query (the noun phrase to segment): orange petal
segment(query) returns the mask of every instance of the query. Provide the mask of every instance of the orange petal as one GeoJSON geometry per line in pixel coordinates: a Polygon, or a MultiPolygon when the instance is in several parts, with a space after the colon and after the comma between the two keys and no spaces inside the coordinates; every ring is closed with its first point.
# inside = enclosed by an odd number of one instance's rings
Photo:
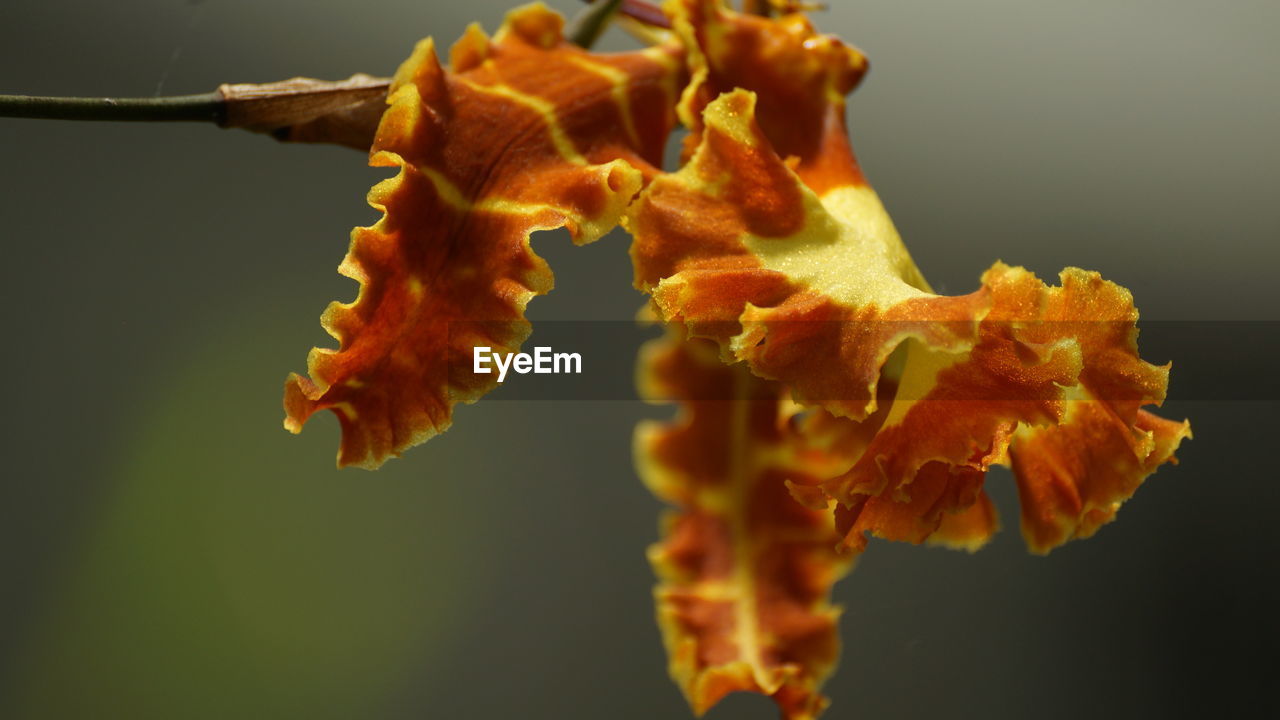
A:
{"type": "MultiPolygon", "coordinates": [[[[1045,491],[1024,490],[1025,531],[1033,547],[1042,551],[1109,519],[1110,506],[1128,498],[1143,478],[1172,455],[1173,447],[1161,454],[1152,447],[1131,445],[1143,432],[1140,422],[1159,423],[1174,435],[1167,422],[1137,410],[1143,404],[1163,402],[1169,368],[1150,365],[1137,356],[1135,323],[1138,316],[1128,292],[1088,272],[1070,268],[1061,274],[1061,287],[1048,288],[1024,271],[998,265],[983,278],[997,302],[980,326],[980,342],[965,355],[934,352],[912,342],[897,400],[876,437],[849,471],[824,483],[824,491],[851,506],[864,502],[861,496],[873,496],[872,504],[889,496],[920,506],[915,487],[930,464],[942,463],[951,469],[940,475],[955,485],[945,497],[949,514],[967,510],[968,489],[973,476],[979,479],[991,463],[1007,464],[1011,438],[1024,438],[1014,466],[1023,484],[1047,476],[1043,464],[1031,470],[1024,454],[1034,447],[1041,455],[1058,440],[1058,453],[1075,452],[1071,473],[1101,478],[1116,473],[1115,487],[1096,503],[1075,509],[1047,504],[1045,491]],[[1045,523],[1070,511],[1077,521],[1055,520],[1059,532],[1046,546],[1045,523]]],[[[924,497],[944,497],[936,487],[919,490],[924,497]]],[[[851,534],[847,541],[856,546],[865,541],[851,534]]],[[[931,512],[929,524],[942,517],[931,512]]]]}
{"type": "Polygon", "coordinates": [[[941,462],[932,462],[922,467],[905,493],[882,493],[878,495],[857,495],[851,504],[836,506],[836,525],[845,536],[844,542],[856,550],[865,549],[867,534],[886,539],[920,544],[937,536],[947,515],[966,511],[978,504],[984,472],[966,468],[952,468],[941,462]]]}
{"type": "Polygon", "coordinates": [[[844,124],[845,96],[857,86],[868,68],[867,60],[860,52],[834,37],[817,33],[804,15],[796,13],[773,19],[731,11],[718,0],[678,0],[667,5],[674,18],[673,26],[688,47],[692,81],[683,94],[680,110],[682,122],[692,130],[685,147],[691,152],[701,140],[703,109],[720,94],[739,88],[752,91],[769,100],[760,105],[758,121],[780,156],[791,159],[794,168],[810,187],[820,192],[825,188],[864,182],[849,145],[844,124]]]}
{"type": "Polygon", "coordinates": [[[794,428],[781,386],[720,362],[715,346],[705,341],[680,342],[679,333],[648,343],[642,355],[640,386],[646,398],[683,400],[680,416],[671,423],[647,422],[636,430],[637,470],[656,496],[678,507],[664,519],[664,539],[650,549],[650,558],[661,581],[655,593],[672,675],[698,715],[732,691],[751,691],[771,696],[789,719],[815,718],[827,702],[818,691],[838,657],[837,610],[828,605],[831,585],[852,566],[852,556],[836,554],[837,535],[829,508],[808,509],[788,495],[787,480],[810,485],[847,462],[804,439],[794,428]]]}
{"type": "Polygon", "coordinates": [[[938,528],[927,539],[928,544],[973,552],[984,546],[999,528],[998,514],[989,496],[984,491],[979,494],[977,501],[960,511],[944,513],[938,528]]]}
{"type": "Polygon", "coordinates": [[[896,347],[908,337],[919,337],[938,349],[964,351],[977,341],[977,322],[992,304],[989,289],[958,298],[930,294],[873,192],[866,186],[838,188],[819,198],[781,161],[754,120],[755,95],[737,90],[714,101],[704,113],[705,129],[699,151],[679,172],[657,178],[629,209],[626,222],[634,237],[632,252],[638,287],[651,293],[665,318],[684,322],[695,335],[717,339],[734,358],[747,360],[757,374],[787,382],[800,401],[825,407],[838,415],[861,419],[873,412],[880,369],[896,347]]]}
{"type": "MultiPolygon", "coordinates": [[[[1136,352],[1136,312],[1127,291],[1081,269],[1064,270],[1060,287],[1050,287],[1025,270],[997,263],[983,276],[981,288],[969,295],[950,297],[933,294],[907,252],[882,205],[858,172],[839,120],[844,93],[855,83],[860,57],[837,42],[814,34],[804,21],[745,18],[704,0],[676,2],[676,29],[689,41],[693,83],[681,102],[683,118],[699,141],[685,168],[653,181],[628,211],[637,286],[651,295],[664,320],[682,322],[692,335],[717,340],[725,361],[745,360],[756,375],[783,382],[799,402],[859,421],[875,414],[886,361],[895,353],[907,353],[896,397],[875,438],[848,471],[823,483],[820,490],[843,505],[840,526],[849,530],[848,544],[861,548],[863,532],[919,542],[935,534],[946,516],[968,512],[987,467],[1007,459],[1009,441],[1020,427],[1051,426],[1061,421],[1076,393],[1089,393],[1132,427],[1142,405],[1163,402],[1168,370],[1143,362],[1136,352]],[[792,115],[810,138],[821,138],[817,154],[801,149],[784,120],[792,115]]],[[[821,502],[817,489],[805,486],[795,494],[812,507],[821,502]]]]}
{"type": "Polygon", "coordinates": [[[674,116],[675,92],[683,70],[672,47],[613,55],[591,54],[563,41],[560,16],[537,4],[514,11],[492,41],[473,26],[452,49],[453,71],[440,67],[431,39],[423,41],[396,74],[371,154],[372,166],[399,168],[398,175],[373,187],[368,200],[386,215],[374,226],[356,229],[340,272],[362,284],[355,302],[331,304],[321,322],[340,343],[339,349],[314,349],[309,359],[310,380],[293,374],[285,386],[286,427],[296,433],[313,413],[324,408],[337,413],[343,432],[338,464],[371,468],[448,428],[457,402],[474,402],[496,385],[496,376],[471,373],[473,347],[488,346],[495,352],[514,352],[531,331],[523,311],[529,299],[552,289],[552,275],[545,262],[529,249],[532,231],[567,227],[577,243],[591,242],[612,228],[646,177],[654,175],[674,116]]]}
{"type": "Polygon", "coordinates": [[[1122,502],[1131,497],[1143,480],[1164,462],[1177,462],[1174,453],[1183,439],[1191,437],[1189,422],[1172,422],[1140,410],[1131,425],[1110,404],[1086,395],[1070,403],[1063,423],[1052,427],[1018,429],[1009,451],[1022,505],[1022,532],[1030,551],[1043,554],[1071,539],[1091,537],[1101,525],[1111,521],[1122,502]]]}
{"type": "Polygon", "coordinates": [[[1080,349],[1073,341],[1058,339],[1034,349],[1019,340],[1018,331],[1023,325],[1042,322],[1041,309],[1053,292],[1026,270],[998,265],[983,277],[995,303],[979,326],[979,342],[967,352],[957,353],[934,349],[913,339],[908,346],[904,375],[888,418],[867,450],[848,472],[823,484],[828,493],[846,503],[857,502],[855,495],[905,495],[905,489],[928,463],[941,463],[967,482],[973,471],[980,477],[991,463],[1003,457],[1011,433],[1020,423],[1041,425],[1056,422],[1064,409],[1063,387],[1076,383],[1082,364],[1080,349]]]}

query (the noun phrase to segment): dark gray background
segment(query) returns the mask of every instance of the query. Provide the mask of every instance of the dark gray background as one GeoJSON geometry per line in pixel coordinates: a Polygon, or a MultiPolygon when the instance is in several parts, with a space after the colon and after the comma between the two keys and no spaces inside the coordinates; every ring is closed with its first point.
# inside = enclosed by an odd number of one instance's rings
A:
{"type": "MultiPolygon", "coordinates": [[[[634,477],[628,452],[634,420],[668,412],[633,402],[488,402],[459,410],[456,428],[375,474],[333,470],[337,422],[319,417],[300,438],[280,430],[280,384],[313,344],[328,344],[316,318],[330,298],[351,298],[355,285],[335,273],[351,227],[375,219],[362,197],[382,175],[349,149],[294,146],[211,127],[0,120],[0,235],[4,244],[2,477],[0,496],[0,716],[18,718],[684,718],[688,711],[665,673],[643,548],[655,539],[658,507],[634,477]]],[[[997,257],[1050,277],[1068,263],[1097,270],[1131,289],[1148,320],[1277,320],[1280,4],[1273,2],[986,0],[965,2],[841,1],[816,21],[866,50],[874,68],[849,110],[858,153],[924,271],[944,291],[966,292],[997,257]]],[[[1161,347],[1175,363],[1167,416],[1192,418],[1196,435],[1176,468],[1163,468],[1098,536],[1039,559],[1022,550],[1008,473],[990,477],[1007,529],[976,556],[877,542],[835,595],[845,607],[843,663],[828,685],[833,718],[1202,717],[1274,706],[1276,582],[1275,402],[1179,401],[1178,347],[1161,347]]],[[[496,29],[505,6],[499,2],[77,2],[5,0],[0,5],[0,92],[130,96],[208,91],[220,83],[391,72],[421,35],[451,41],[471,18],[496,29]]],[[[533,319],[627,320],[637,306],[622,234],[577,250],[559,233],[535,239],[557,273],[557,290],[531,304],[533,319]]],[[[1219,377],[1249,385],[1277,354],[1276,334],[1264,331],[1217,348],[1183,349],[1216,359],[1219,377]]],[[[712,720],[772,718],[769,701],[741,695],[708,714],[712,720]]]]}

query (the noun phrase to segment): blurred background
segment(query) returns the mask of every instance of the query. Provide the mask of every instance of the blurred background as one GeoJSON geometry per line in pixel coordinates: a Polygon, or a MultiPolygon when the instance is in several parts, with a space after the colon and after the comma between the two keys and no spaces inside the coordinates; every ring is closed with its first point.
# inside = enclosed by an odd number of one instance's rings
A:
{"type": "MultiPolygon", "coordinates": [[[[573,401],[490,399],[459,410],[454,429],[375,473],[334,469],[338,425],[327,413],[296,438],[281,429],[280,389],[287,371],[303,369],[308,347],[329,344],[316,319],[329,300],[353,297],[355,284],[335,274],[351,228],[376,219],[363,195],[383,175],[345,148],[278,145],[267,138],[205,126],[0,120],[0,228],[4,257],[0,513],[0,718],[686,718],[689,711],[666,673],[643,549],[656,539],[659,507],[634,476],[629,451],[634,421],[671,413],[621,396],[573,401]]],[[[973,0],[969,2],[837,1],[816,23],[863,48],[874,68],[850,104],[850,124],[858,154],[926,275],[945,292],[968,292],[996,258],[1052,278],[1065,264],[1094,269],[1132,290],[1147,321],[1196,321],[1143,351],[1151,362],[1175,362],[1165,416],[1192,418],[1196,439],[1144,486],[1114,524],[1043,559],[1024,552],[1009,474],[989,477],[1007,528],[977,555],[876,542],[835,594],[845,608],[843,663],[827,686],[834,718],[1196,717],[1241,714],[1275,706],[1277,571],[1275,436],[1280,206],[1280,4],[1270,0],[1219,3],[1164,0],[973,0]]],[[[90,2],[4,0],[0,5],[0,93],[139,96],[207,92],[221,83],[391,73],[422,35],[451,42],[471,19],[496,30],[505,2],[235,0],[90,2]]],[[[624,234],[579,249],[558,232],[534,238],[556,272],[557,289],[529,307],[535,320],[629,320],[643,298],[632,289],[624,234]]],[[[706,716],[712,720],[773,718],[767,699],[735,695],[706,716]]],[[[610,345],[607,361],[626,368],[643,331],[610,345]]],[[[612,31],[600,47],[623,50],[631,41],[612,31]]]]}

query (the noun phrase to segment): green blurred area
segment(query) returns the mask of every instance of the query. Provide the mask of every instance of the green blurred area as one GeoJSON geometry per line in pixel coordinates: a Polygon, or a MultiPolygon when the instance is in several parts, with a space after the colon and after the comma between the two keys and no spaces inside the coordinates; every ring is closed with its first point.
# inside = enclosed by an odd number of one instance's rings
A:
{"type": "MultiPolygon", "coordinates": [[[[263,310],[262,301],[246,304],[207,327],[192,328],[199,341],[168,376],[150,378],[117,467],[108,473],[110,489],[80,546],[74,550],[54,595],[26,639],[25,659],[6,695],[16,700],[16,717],[96,717],[109,707],[113,717],[197,717],[347,718],[363,716],[405,680],[408,668],[444,662],[457,651],[457,630],[477,589],[475,571],[488,561],[475,542],[481,519],[454,482],[439,482],[462,469],[436,466],[430,479],[408,465],[393,463],[377,474],[333,469],[332,433],[316,427],[299,439],[284,437],[278,409],[262,401],[279,393],[279,374],[265,371],[257,357],[296,354],[286,328],[298,318],[263,310]]],[[[469,472],[483,472],[484,453],[469,461],[469,472]]]]}

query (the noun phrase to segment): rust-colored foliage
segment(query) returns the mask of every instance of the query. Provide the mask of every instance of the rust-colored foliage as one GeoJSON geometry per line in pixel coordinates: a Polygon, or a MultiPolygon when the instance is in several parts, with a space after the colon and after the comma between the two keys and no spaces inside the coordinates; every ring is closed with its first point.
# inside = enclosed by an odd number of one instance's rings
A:
{"type": "Polygon", "coordinates": [[[788,719],[815,718],[827,703],[819,688],[834,666],[839,644],[829,590],[873,537],[977,550],[1000,524],[982,485],[991,465],[1010,465],[1021,497],[1023,535],[1038,553],[1097,531],[1190,433],[1188,424],[1161,419],[1142,408],[1163,403],[1169,370],[1138,356],[1135,306],[1128,292],[1093,273],[1068,267],[1052,287],[1024,269],[996,262],[970,295],[946,296],[932,292],[856,162],[844,124],[845,99],[868,69],[864,56],[792,12],[773,17],[734,13],[717,0],[667,0],[664,44],[634,53],[598,56],[565,43],[559,17],[539,5],[514,11],[492,41],[474,27],[451,49],[451,71],[441,68],[427,39],[398,72],[370,155],[372,164],[401,169],[369,195],[386,216],[371,228],[358,228],[341,271],[362,284],[355,303],[331,305],[323,320],[341,347],[312,351],[310,380],[292,375],[286,388],[287,427],[296,432],[316,409],[333,409],[343,426],[339,463],[372,467],[447,428],[455,403],[477,401],[496,381],[469,371],[474,346],[513,352],[529,334],[524,305],[551,287],[551,272],[529,247],[530,232],[566,226],[579,244],[596,240],[620,221],[631,234],[635,281],[668,331],[641,354],[643,396],[682,403],[677,420],[640,426],[635,453],[638,472],[656,495],[675,506],[650,556],[661,581],[655,595],[673,676],[699,714],[736,689],[771,695],[788,719]],[[689,130],[681,168],[666,174],[658,166],[676,116],[689,130]]]}

